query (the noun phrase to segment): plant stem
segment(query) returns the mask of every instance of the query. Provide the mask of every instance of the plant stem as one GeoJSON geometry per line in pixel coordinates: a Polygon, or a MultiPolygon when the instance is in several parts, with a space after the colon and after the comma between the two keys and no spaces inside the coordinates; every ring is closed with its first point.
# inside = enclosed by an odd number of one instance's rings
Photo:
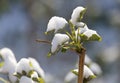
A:
{"type": "Polygon", "coordinates": [[[46,40],[36,39],[36,42],[39,42],[42,43],[40,42],[44,43],[51,44],[51,42],[46,40]]]}
{"type": "Polygon", "coordinates": [[[79,67],[78,76],[78,83],[83,83],[83,78],[84,66],[84,62],[85,54],[86,50],[83,48],[82,48],[80,53],[79,54],[79,60],[78,69],[79,67]]]}

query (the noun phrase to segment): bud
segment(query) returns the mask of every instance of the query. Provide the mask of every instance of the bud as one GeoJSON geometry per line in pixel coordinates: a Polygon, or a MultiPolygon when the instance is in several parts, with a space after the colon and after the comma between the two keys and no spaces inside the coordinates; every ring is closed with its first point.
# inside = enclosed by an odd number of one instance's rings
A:
{"type": "Polygon", "coordinates": [[[37,72],[39,76],[41,76],[44,80],[45,78],[45,74],[39,63],[37,62],[38,61],[33,58],[29,58],[31,57],[28,58],[32,65],[34,70],[37,72]]]}
{"type": "Polygon", "coordinates": [[[51,18],[48,23],[46,33],[50,31],[56,30],[54,31],[57,32],[57,31],[64,28],[68,22],[62,17],[55,16],[51,18]]]}
{"type": "Polygon", "coordinates": [[[59,33],[55,34],[55,35],[53,39],[51,44],[52,44],[51,51],[53,54],[56,50],[57,52],[58,47],[65,43],[69,41],[69,36],[65,34],[62,34],[59,33]]]}
{"type": "Polygon", "coordinates": [[[15,58],[14,54],[11,49],[7,48],[2,48],[0,51],[0,55],[3,60],[4,61],[0,63],[0,64],[3,63],[3,64],[0,68],[0,72],[4,74],[8,74],[9,80],[13,83],[15,83],[17,80],[18,79],[14,76],[13,75],[14,71],[15,73],[15,68],[17,64],[16,58],[15,58]]]}
{"type": "Polygon", "coordinates": [[[101,41],[101,38],[99,34],[94,30],[89,29],[86,31],[82,34],[81,33],[81,38],[85,41],[101,41]]]}
{"type": "Polygon", "coordinates": [[[70,20],[74,25],[78,24],[76,23],[81,21],[80,20],[84,17],[83,16],[86,10],[84,7],[78,6],[80,7],[75,8],[73,11],[72,15],[71,16],[71,20],[70,20]]]}
{"type": "MultiPolygon", "coordinates": [[[[92,71],[85,65],[84,66],[84,73],[83,77],[86,79],[90,80],[96,77],[92,71]]],[[[78,75],[78,69],[74,69],[72,72],[77,75],[78,75]]]]}

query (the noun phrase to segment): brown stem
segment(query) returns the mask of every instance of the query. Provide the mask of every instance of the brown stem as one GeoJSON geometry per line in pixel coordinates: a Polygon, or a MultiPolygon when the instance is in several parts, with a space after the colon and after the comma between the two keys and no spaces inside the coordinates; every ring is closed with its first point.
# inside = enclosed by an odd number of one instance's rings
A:
{"type": "Polygon", "coordinates": [[[79,54],[79,64],[77,65],[79,65],[78,78],[78,83],[83,83],[83,77],[84,67],[84,63],[85,53],[87,51],[83,48],[82,48],[80,53],[79,54]]]}
{"type": "Polygon", "coordinates": [[[36,39],[36,42],[40,42],[41,44],[41,42],[49,44],[51,44],[51,42],[46,40],[36,39]]]}

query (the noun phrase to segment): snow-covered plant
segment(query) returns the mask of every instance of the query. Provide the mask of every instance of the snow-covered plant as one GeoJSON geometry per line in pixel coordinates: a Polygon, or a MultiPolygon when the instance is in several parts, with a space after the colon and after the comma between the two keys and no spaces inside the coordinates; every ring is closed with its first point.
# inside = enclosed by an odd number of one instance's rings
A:
{"type": "MultiPolygon", "coordinates": [[[[84,74],[83,72],[84,82],[85,82],[93,79],[97,77],[95,76],[100,76],[102,73],[101,67],[96,63],[91,60],[88,55],[85,55],[85,58],[84,65],[85,63],[84,68],[84,74]]],[[[68,72],[68,73],[65,78],[65,82],[70,83],[72,83],[70,82],[76,79],[76,74],[78,77],[78,68],[76,65],[76,68],[71,71],[73,72],[68,72]],[[75,75],[74,76],[74,74],[75,74],[75,75]]],[[[78,62],[77,63],[78,65],[78,62]]]]}
{"type": "MultiPolygon", "coordinates": [[[[9,78],[9,81],[12,83],[44,83],[45,76],[43,75],[45,75],[43,70],[40,66],[38,62],[33,58],[23,58],[17,63],[16,59],[12,51],[13,50],[11,50],[8,48],[4,48],[0,50],[0,54],[2,61],[0,63],[0,73],[7,74],[9,78]]],[[[1,80],[5,82],[7,81],[3,79],[0,79],[1,80]]]]}
{"type": "Polygon", "coordinates": [[[20,78],[20,82],[18,83],[35,83],[31,78],[24,76],[23,76],[20,78]]]}
{"type": "MultiPolygon", "coordinates": [[[[83,76],[85,80],[90,80],[94,78],[95,78],[95,76],[93,72],[92,72],[90,68],[88,68],[85,64],[84,67],[84,71],[83,76]]],[[[77,75],[78,75],[78,69],[74,69],[72,72],[77,75]]]]}
{"type": "Polygon", "coordinates": [[[15,68],[17,64],[16,58],[15,58],[14,54],[11,49],[7,48],[4,48],[0,49],[0,56],[2,60],[0,63],[0,73],[7,74],[8,74],[9,79],[12,83],[16,83],[14,82],[18,79],[12,74],[15,72],[15,68]]]}
{"type": "Polygon", "coordinates": [[[59,49],[60,46],[68,41],[69,41],[69,36],[65,34],[56,33],[51,43],[52,47],[51,45],[51,52],[54,53],[58,50],[56,49],[59,49]]]}
{"type": "Polygon", "coordinates": [[[55,33],[59,30],[62,29],[68,24],[66,20],[62,17],[55,16],[51,18],[48,23],[47,27],[48,27],[46,31],[46,33],[47,35],[47,32],[52,31],[53,31],[54,29],[55,33]]]}
{"type": "MultiPolygon", "coordinates": [[[[88,78],[92,76],[93,77],[95,77],[93,71],[91,70],[95,70],[96,71],[94,67],[91,66],[91,69],[89,68],[85,65],[84,66],[84,62],[85,54],[86,50],[83,45],[84,45],[85,42],[94,41],[101,41],[102,38],[101,37],[96,31],[88,28],[87,24],[86,24],[83,22],[82,21],[85,11],[86,13],[86,8],[80,6],[76,8],[73,11],[72,16],[71,14],[71,18],[68,22],[62,17],[54,16],[49,20],[46,32],[44,33],[49,34],[49,32],[54,31],[54,36],[51,43],[51,49],[49,53],[48,52],[48,56],[50,56],[58,52],[58,51],[65,52],[69,49],[76,52],[77,54],[78,52],[79,58],[79,62],[78,69],[76,69],[78,72],[78,83],[83,83],[83,77],[87,79],[88,78]],[[67,27],[66,26],[67,24],[69,28],[70,27],[71,28],[65,29],[63,29],[67,27]],[[68,30],[69,29],[71,30],[68,30]]],[[[94,63],[93,66],[95,65],[94,63]]],[[[42,40],[41,42],[43,42],[42,40]]]]}
{"type": "Polygon", "coordinates": [[[44,83],[44,77],[45,79],[44,74],[44,72],[36,60],[32,58],[27,58],[29,59],[25,58],[22,58],[18,63],[16,66],[16,69],[14,75],[19,79],[17,80],[21,83],[23,83],[19,81],[23,80],[21,81],[27,81],[27,79],[31,79],[32,81],[29,83],[44,83]],[[23,78],[21,77],[26,76],[23,78]]]}

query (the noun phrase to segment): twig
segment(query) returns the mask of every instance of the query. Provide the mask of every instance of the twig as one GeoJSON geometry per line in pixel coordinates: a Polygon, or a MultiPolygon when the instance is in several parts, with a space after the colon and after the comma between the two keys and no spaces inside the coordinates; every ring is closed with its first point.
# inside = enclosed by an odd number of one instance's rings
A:
{"type": "Polygon", "coordinates": [[[83,48],[82,48],[80,53],[79,54],[79,65],[78,78],[78,83],[83,83],[83,79],[84,67],[84,62],[85,54],[86,50],[83,48]]]}
{"type": "Polygon", "coordinates": [[[43,43],[51,44],[51,42],[46,40],[36,39],[36,42],[43,43]]]}

